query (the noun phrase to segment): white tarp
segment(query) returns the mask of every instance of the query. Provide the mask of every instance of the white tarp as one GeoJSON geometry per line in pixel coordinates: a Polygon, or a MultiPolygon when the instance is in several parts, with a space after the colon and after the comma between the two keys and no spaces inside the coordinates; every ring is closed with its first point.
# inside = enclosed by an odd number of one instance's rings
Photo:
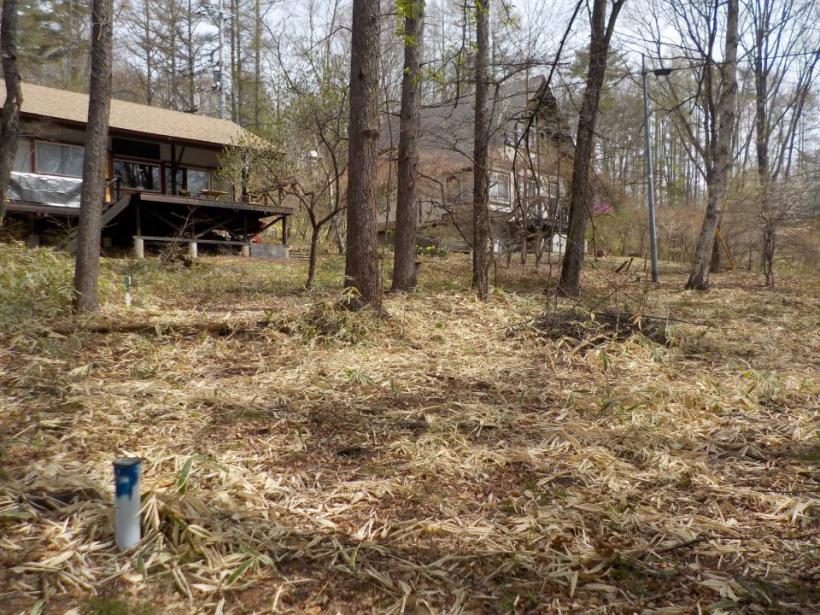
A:
{"type": "Polygon", "coordinates": [[[82,179],[80,178],[17,172],[12,172],[9,190],[9,200],[41,204],[59,207],[76,208],[80,207],[82,179]]]}

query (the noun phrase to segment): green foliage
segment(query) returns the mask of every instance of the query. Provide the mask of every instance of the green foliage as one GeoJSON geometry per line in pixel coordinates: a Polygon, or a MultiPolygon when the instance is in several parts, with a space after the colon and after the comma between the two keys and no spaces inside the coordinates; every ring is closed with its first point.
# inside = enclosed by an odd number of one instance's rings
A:
{"type": "Polygon", "coordinates": [[[145,604],[133,604],[124,598],[110,597],[94,597],[88,601],[85,612],[88,615],[154,615],[158,612],[152,607],[145,604]]]}
{"type": "Polygon", "coordinates": [[[436,257],[443,257],[447,256],[448,252],[445,246],[424,246],[416,245],[416,254],[420,255],[436,257]]]}
{"type": "Polygon", "coordinates": [[[404,21],[407,19],[412,19],[417,17],[419,13],[417,9],[423,0],[396,0],[397,28],[396,34],[402,39],[405,45],[413,47],[419,45],[419,40],[417,36],[406,34],[404,21]]]}
{"type": "Polygon", "coordinates": [[[396,0],[396,8],[397,16],[402,19],[411,18],[416,16],[416,8],[419,0],[396,0]]]}
{"type": "Polygon", "coordinates": [[[183,494],[186,492],[191,471],[194,462],[199,455],[191,455],[186,461],[178,474],[176,482],[176,488],[178,493],[183,494]]]}

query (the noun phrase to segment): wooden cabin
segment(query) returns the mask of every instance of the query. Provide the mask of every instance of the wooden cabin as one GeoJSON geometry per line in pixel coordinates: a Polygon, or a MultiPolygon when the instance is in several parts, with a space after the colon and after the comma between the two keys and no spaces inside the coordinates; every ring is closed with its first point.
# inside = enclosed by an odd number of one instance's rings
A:
{"type": "MultiPolygon", "coordinates": [[[[287,220],[293,209],[252,197],[240,186],[219,175],[220,157],[231,148],[254,146],[255,138],[231,121],[148,106],[114,99],[111,104],[103,226],[103,249],[132,246],[137,256],[143,256],[145,246],[184,242],[195,256],[199,246],[228,246],[248,255],[262,232],[270,227],[278,245],[266,245],[265,254],[287,257],[287,220]]],[[[17,221],[33,245],[46,238],[70,248],[80,209],[85,131],[88,109],[88,95],[24,83],[20,137],[9,189],[8,217],[17,221]]]]}

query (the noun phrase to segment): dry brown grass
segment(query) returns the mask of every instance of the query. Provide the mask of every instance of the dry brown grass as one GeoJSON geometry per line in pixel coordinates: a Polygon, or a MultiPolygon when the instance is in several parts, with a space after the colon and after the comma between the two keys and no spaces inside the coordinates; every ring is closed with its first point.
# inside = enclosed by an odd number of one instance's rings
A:
{"type": "Polygon", "coordinates": [[[744,274],[722,274],[709,294],[681,292],[682,274],[666,273],[664,287],[646,294],[638,282],[614,282],[613,261],[599,261],[587,277],[587,305],[622,306],[667,318],[672,344],[662,347],[639,335],[623,340],[546,339],[532,323],[545,311],[544,271],[498,268],[499,289],[484,306],[465,290],[466,258],[426,259],[424,287],[416,295],[387,297],[385,315],[337,311],[338,260],[324,266],[317,292],[295,292],[305,265],[276,265],[236,259],[203,259],[190,270],[166,271],[151,263],[107,262],[107,303],[101,317],[76,325],[62,315],[5,316],[0,329],[0,439],[4,477],[0,482],[0,612],[55,612],[258,613],[277,612],[810,613],[818,606],[818,307],[816,279],[790,279],[772,293],[744,274]],[[133,553],[116,552],[111,525],[111,459],[124,454],[143,456],[144,539],[133,553]],[[115,282],[126,267],[135,275],[137,307],[118,307],[115,282]]]}

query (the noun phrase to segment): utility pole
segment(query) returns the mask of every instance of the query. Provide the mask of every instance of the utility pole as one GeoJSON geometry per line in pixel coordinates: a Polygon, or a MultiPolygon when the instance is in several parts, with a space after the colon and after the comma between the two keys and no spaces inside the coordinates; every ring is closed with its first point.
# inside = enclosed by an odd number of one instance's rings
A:
{"type": "MultiPolygon", "coordinates": [[[[643,88],[645,152],[647,183],[648,206],[650,241],[651,263],[651,280],[658,283],[659,279],[655,215],[654,180],[653,163],[650,142],[649,106],[647,84],[647,74],[645,57],[642,53],[642,84],[643,88]]],[[[671,73],[671,69],[658,69],[651,71],[657,76],[666,76],[671,73]]]]}

